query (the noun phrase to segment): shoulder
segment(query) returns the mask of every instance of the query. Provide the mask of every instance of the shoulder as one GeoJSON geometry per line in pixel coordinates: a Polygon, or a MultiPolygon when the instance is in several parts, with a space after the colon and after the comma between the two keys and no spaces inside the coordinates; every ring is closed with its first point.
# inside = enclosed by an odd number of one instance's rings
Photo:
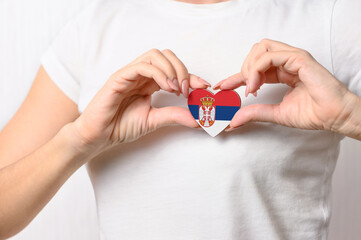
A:
{"type": "Polygon", "coordinates": [[[333,50],[337,52],[342,52],[346,55],[351,59],[358,62],[361,56],[361,29],[360,25],[361,21],[361,0],[336,0],[333,10],[332,21],[331,38],[331,42],[333,46],[333,50]],[[352,57],[357,55],[357,59],[352,57]]]}
{"type": "MultiPolygon", "coordinates": [[[[337,0],[295,0],[291,1],[287,0],[276,0],[272,1],[268,0],[263,0],[264,3],[267,3],[272,5],[275,7],[285,7],[291,9],[307,9],[311,11],[319,8],[321,9],[325,7],[327,8],[322,10],[326,10],[331,7],[332,7],[337,0]]],[[[320,15],[323,12],[319,12],[320,15]]]]}
{"type": "Polygon", "coordinates": [[[335,0],[335,2],[333,12],[334,20],[337,21],[355,25],[359,26],[359,21],[361,18],[361,1],[359,0],[335,0]]]}
{"type": "Polygon", "coordinates": [[[79,15],[78,17],[80,20],[85,19],[91,19],[103,17],[106,14],[108,14],[113,11],[117,11],[125,7],[127,3],[127,1],[123,0],[93,0],[87,5],[79,15]]]}

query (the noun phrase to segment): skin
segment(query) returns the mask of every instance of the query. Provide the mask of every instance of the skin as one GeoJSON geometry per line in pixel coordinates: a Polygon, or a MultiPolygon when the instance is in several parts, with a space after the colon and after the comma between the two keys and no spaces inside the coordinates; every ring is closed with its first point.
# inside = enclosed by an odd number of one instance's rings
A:
{"type": "MultiPolygon", "coordinates": [[[[0,239],[5,239],[19,232],[36,216],[68,178],[80,167],[100,153],[112,147],[136,140],[142,136],[161,127],[177,124],[194,128],[199,127],[187,109],[176,107],[155,108],[150,105],[151,95],[158,90],[167,91],[177,95],[181,93],[187,98],[189,88],[205,88],[210,85],[204,80],[189,73],[183,63],[169,50],[160,51],[153,49],[138,58],[112,75],[92,100],[80,116],[76,104],[66,97],[52,81],[44,69],[40,67],[38,74],[26,99],[15,115],[0,133],[0,239]]],[[[222,81],[216,88],[231,89],[247,84],[249,93],[255,93],[260,86],[266,83],[285,83],[293,88],[280,105],[255,105],[242,108],[231,122],[231,130],[252,121],[270,121],[289,126],[310,129],[327,129],[360,139],[360,99],[352,94],[308,54],[301,50],[267,40],[261,43],[252,50],[244,64],[241,72],[222,81]],[[337,105],[327,110],[330,99],[337,105]],[[294,50],[284,50],[285,46],[294,50]],[[294,105],[299,106],[296,112],[294,105]]],[[[186,1],[193,3],[213,3],[205,1],[186,1]]]]}
{"type": "Polygon", "coordinates": [[[264,84],[272,84],[279,83],[288,85],[290,89],[284,97],[282,102],[278,104],[256,104],[243,107],[236,114],[230,124],[230,128],[226,131],[231,131],[249,122],[271,122],[290,127],[303,129],[322,130],[330,130],[356,139],[361,140],[361,98],[351,92],[328,71],[317,62],[307,51],[290,46],[280,42],[265,39],[260,42],[255,44],[244,62],[240,73],[231,76],[215,85],[213,89],[234,89],[240,86],[246,86],[246,96],[250,93],[257,95],[257,90],[264,84]]]}
{"type": "Polygon", "coordinates": [[[194,128],[199,127],[187,109],[179,107],[166,107],[157,109],[151,106],[151,95],[155,92],[161,90],[166,91],[179,95],[183,84],[182,94],[188,96],[189,86],[193,88],[206,88],[210,86],[205,80],[189,73],[183,63],[169,50],[160,51],[154,48],[138,58],[112,75],[92,100],[80,116],[77,110],[77,106],[60,91],[41,67],[27,98],[16,114],[0,133],[0,239],[5,239],[19,232],[31,221],[53,196],[62,185],[77,169],[100,153],[112,147],[128,142],[135,141],[140,137],[161,127],[176,124],[194,128]]]}

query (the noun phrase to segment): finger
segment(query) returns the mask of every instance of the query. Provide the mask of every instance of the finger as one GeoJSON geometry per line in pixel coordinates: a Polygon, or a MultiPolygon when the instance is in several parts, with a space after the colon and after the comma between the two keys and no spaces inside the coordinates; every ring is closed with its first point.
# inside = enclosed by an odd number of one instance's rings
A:
{"type": "Polygon", "coordinates": [[[242,108],[236,113],[231,122],[229,126],[231,127],[226,131],[231,131],[249,122],[268,122],[279,123],[278,119],[279,113],[279,105],[277,104],[270,105],[268,104],[256,104],[252,105],[249,105],[242,108]]]}
{"type": "Polygon", "coordinates": [[[216,84],[214,85],[213,89],[216,90],[220,89],[220,86],[228,79],[224,79],[222,80],[216,84]]]}
{"type": "Polygon", "coordinates": [[[184,88],[185,84],[183,84],[184,81],[188,81],[189,79],[189,74],[187,69],[183,63],[171,50],[167,49],[166,49],[162,51],[163,55],[169,60],[175,70],[176,76],[176,78],[173,78],[172,81],[174,84],[178,89],[179,92],[180,90],[183,94],[183,95],[188,93],[190,89],[186,89],[184,88]]]}
{"type": "Polygon", "coordinates": [[[191,128],[195,128],[199,127],[198,123],[195,120],[191,114],[188,109],[181,107],[175,107],[171,106],[173,107],[156,108],[152,108],[149,114],[148,122],[149,120],[149,126],[151,130],[155,130],[162,127],[172,125],[181,125],[186,126],[191,128]]]}
{"type": "MultiPolygon", "coordinates": [[[[270,83],[280,82],[286,84],[291,87],[295,87],[301,80],[309,90],[319,89],[325,86],[324,80],[333,77],[331,73],[314,59],[310,53],[302,49],[295,48],[291,47],[292,51],[283,51],[267,52],[256,62],[251,71],[249,80],[250,82],[250,92],[255,90],[258,86],[263,74],[265,74],[265,82],[270,83]]],[[[329,85],[329,83],[325,85],[329,85]]]]}
{"type": "Polygon", "coordinates": [[[294,47],[282,42],[269,39],[263,39],[258,43],[261,45],[267,50],[265,51],[294,51],[299,50],[298,48],[294,47]]]}
{"type": "Polygon", "coordinates": [[[248,68],[250,58],[252,57],[252,54],[257,46],[257,44],[254,44],[248,54],[242,65],[241,70],[242,73],[246,80],[247,78],[248,80],[248,72],[249,66],[248,68]]]}
{"type": "MultiPolygon", "coordinates": [[[[255,64],[256,60],[257,62],[262,55],[263,57],[263,54],[269,51],[268,47],[264,44],[263,44],[261,40],[261,43],[257,44],[257,45],[252,54],[249,60],[247,68],[248,74],[250,73],[251,69],[255,64]]],[[[266,79],[265,80],[265,77],[262,78],[263,82],[261,81],[259,85],[259,87],[263,84],[266,79]]],[[[250,88],[248,85],[246,91],[246,96],[248,95],[250,88]]],[[[249,74],[248,77],[250,76],[249,74]]],[[[255,90],[256,91],[259,89],[255,90]]],[[[253,91],[252,92],[253,94],[253,91]]]]}
{"type": "Polygon", "coordinates": [[[238,87],[246,85],[245,79],[242,73],[237,73],[223,80],[217,84],[215,86],[213,89],[216,90],[218,89],[227,90],[238,88],[238,87]]]}
{"type": "Polygon", "coordinates": [[[173,64],[168,57],[163,54],[163,52],[162,52],[157,49],[152,49],[133,61],[133,64],[141,62],[145,62],[155,66],[162,70],[166,75],[168,79],[167,83],[175,92],[179,92],[179,88],[177,83],[178,82],[173,80],[177,78],[177,73],[175,68],[173,64]]]}
{"type": "Polygon", "coordinates": [[[191,74],[189,74],[189,83],[191,88],[194,89],[200,88],[204,89],[211,86],[211,84],[203,79],[195,75],[191,74]]]}
{"type": "MultiPolygon", "coordinates": [[[[255,63],[264,53],[272,51],[293,51],[300,50],[296,48],[281,42],[268,39],[263,39],[258,43],[254,44],[250,52],[244,62],[242,68],[242,73],[245,78],[246,84],[247,82],[248,84],[248,79],[250,76],[250,71],[252,67],[255,63]]],[[[249,92],[255,93],[256,92],[258,88],[255,91],[254,88],[250,88],[247,84],[246,92],[246,96],[247,96],[249,92]],[[249,90],[252,89],[252,91],[249,90]]],[[[265,80],[267,80],[264,76],[260,79],[265,80]]],[[[268,81],[268,83],[273,83],[276,81],[268,81]]],[[[260,83],[258,87],[259,87],[264,83],[260,83]]],[[[270,75],[273,76],[273,74],[270,75]]]]}
{"type": "Polygon", "coordinates": [[[197,76],[190,74],[189,73],[186,67],[182,61],[177,57],[175,53],[168,49],[166,49],[161,52],[168,58],[168,59],[172,64],[175,70],[177,75],[177,79],[173,79],[174,83],[177,84],[181,91],[183,95],[187,98],[189,94],[189,87],[194,88],[205,88],[211,86],[208,82],[201,78],[197,76]]]}
{"type": "MultiPolygon", "coordinates": [[[[249,93],[249,86],[248,81],[250,68],[254,63],[260,56],[262,54],[268,50],[260,43],[255,43],[257,44],[254,44],[250,52],[242,65],[241,74],[244,78],[243,81],[244,81],[246,86],[245,95],[247,97],[249,93]]],[[[255,94],[254,94],[255,96],[257,95],[255,94]]]]}
{"type": "MultiPolygon", "coordinates": [[[[265,82],[278,82],[277,72],[277,68],[281,69],[287,73],[292,75],[297,76],[299,71],[302,66],[303,61],[301,59],[302,57],[299,52],[293,51],[279,51],[275,52],[267,52],[262,55],[255,63],[250,69],[248,83],[249,92],[253,93],[258,90],[261,85],[265,82]],[[270,70],[267,76],[266,75],[266,71],[270,70]]],[[[283,82],[293,87],[298,79],[299,78],[284,78],[284,80],[289,82],[283,82]]]]}
{"type": "Polygon", "coordinates": [[[258,43],[256,43],[252,49],[252,50],[249,55],[246,63],[245,64],[245,70],[247,73],[247,80],[249,76],[249,74],[248,76],[251,66],[253,66],[255,62],[255,61],[259,59],[261,55],[268,51],[264,44],[258,43]]]}
{"type": "MultiPolygon", "coordinates": [[[[166,90],[164,91],[172,92],[173,90],[169,85],[167,82],[168,77],[167,76],[164,72],[157,67],[153,65],[149,64],[145,62],[141,62],[131,65],[129,65],[121,71],[120,78],[128,80],[131,83],[135,81],[140,80],[139,77],[140,76],[151,79],[153,79],[161,89],[166,90]]],[[[127,84],[124,85],[123,82],[119,82],[121,86],[128,87],[127,84]]],[[[116,79],[118,79],[117,73],[115,78],[116,79]]],[[[122,90],[126,90],[124,89],[119,89],[119,91],[122,90]]]]}
{"type": "MultiPolygon", "coordinates": [[[[267,39],[263,39],[262,41],[253,45],[249,53],[243,63],[241,72],[234,75],[222,81],[215,85],[214,89],[234,89],[240,86],[247,85],[247,80],[249,76],[249,72],[250,66],[254,65],[255,61],[259,59],[264,53],[273,49],[283,49],[281,48],[289,49],[289,45],[279,42],[267,39]]],[[[246,96],[248,96],[249,90],[247,86],[246,91],[246,96]]]]}
{"type": "Polygon", "coordinates": [[[158,84],[154,81],[153,80],[149,80],[149,81],[144,83],[140,88],[138,88],[134,94],[137,95],[143,95],[141,96],[149,95],[149,96],[153,94],[155,92],[160,90],[160,88],[158,84]]]}

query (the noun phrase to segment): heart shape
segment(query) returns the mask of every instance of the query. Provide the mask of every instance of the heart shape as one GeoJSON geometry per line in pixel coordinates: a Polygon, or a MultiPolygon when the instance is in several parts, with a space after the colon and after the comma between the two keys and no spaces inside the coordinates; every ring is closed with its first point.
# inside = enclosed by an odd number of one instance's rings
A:
{"type": "Polygon", "coordinates": [[[207,90],[201,89],[194,89],[190,94],[188,100],[188,106],[191,113],[199,125],[210,135],[214,137],[224,130],[228,126],[236,112],[240,109],[241,104],[241,100],[239,96],[235,91],[231,90],[226,90],[220,91],[214,95],[213,93],[207,90]]]}

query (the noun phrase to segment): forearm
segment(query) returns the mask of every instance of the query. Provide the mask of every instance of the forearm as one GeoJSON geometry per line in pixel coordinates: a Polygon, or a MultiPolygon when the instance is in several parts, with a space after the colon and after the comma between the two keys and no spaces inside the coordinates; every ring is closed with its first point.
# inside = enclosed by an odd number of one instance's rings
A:
{"type": "Polygon", "coordinates": [[[83,152],[78,151],[72,142],[72,132],[68,124],[59,131],[57,135],[47,143],[31,154],[0,170],[0,240],[15,234],[24,228],[39,212],[44,207],[57,191],[70,176],[89,159],[89,155],[83,152]]]}
{"type": "Polygon", "coordinates": [[[358,95],[353,94],[349,93],[350,103],[348,107],[351,109],[350,112],[344,122],[339,128],[334,130],[335,131],[346,136],[356,139],[361,141],[361,97],[356,96],[358,95]]]}

